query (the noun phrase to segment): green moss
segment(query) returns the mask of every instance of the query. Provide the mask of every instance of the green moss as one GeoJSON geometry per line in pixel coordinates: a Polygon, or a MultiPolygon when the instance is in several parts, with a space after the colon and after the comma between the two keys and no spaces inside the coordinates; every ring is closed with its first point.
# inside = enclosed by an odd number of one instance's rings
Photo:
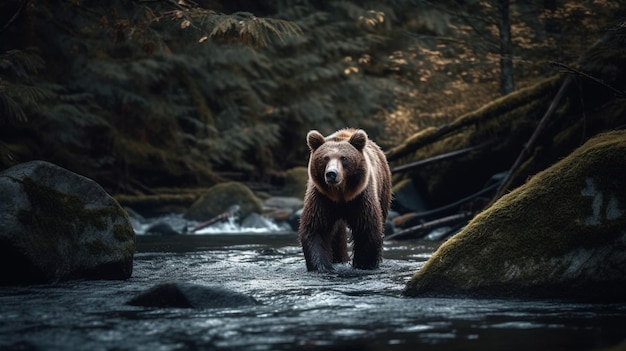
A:
{"type": "MultiPolygon", "coordinates": [[[[128,217],[121,207],[113,205],[105,208],[95,209],[87,209],[84,202],[75,196],[62,193],[52,188],[39,184],[30,178],[26,177],[21,182],[32,207],[28,210],[21,209],[17,215],[18,220],[26,227],[36,228],[36,232],[46,234],[38,236],[37,242],[33,243],[37,246],[45,248],[54,248],[59,237],[78,238],[86,228],[93,227],[99,230],[105,230],[108,224],[106,218],[114,220],[120,216],[128,217]]],[[[134,240],[134,234],[122,229],[121,225],[114,232],[115,237],[122,240],[134,240]]]]}
{"type": "Polygon", "coordinates": [[[197,220],[208,220],[226,211],[233,205],[239,205],[241,218],[244,218],[251,213],[262,213],[262,202],[248,187],[241,183],[235,182],[225,182],[212,187],[195,202],[188,210],[185,215],[186,218],[197,220]]]}
{"type": "Polygon", "coordinates": [[[285,181],[285,186],[283,190],[283,196],[292,196],[296,197],[303,198],[305,193],[307,181],[308,181],[308,167],[297,167],[287,170],[285,181]]]}
{"type": "Polygon", "coordinates": [[[135,238],[135,234],[131,226],[126,224],[116,224],[113,228],[113,234],[115,239],[121,242],[125,242],[127,241],[134,240],[135,238]]]}
{"type": "Polygon", "coordinates": [[[570,256],[575,265],[578,252],[601,255],[604,250],[610,250],[626,228],[626,182],[626,130],[604,134],[592,139],[569,156],[548,169],[536,175],[523,186],[504,196],[490,207],[475,217],[464,230],[443,244],[411,280],[407,287],[410,295],[430,290],[439,291],[443,289],[473,291],[482,288],[487,284],[507,284],[513,280],[518,286],[532,286],[539,283],[548,285],[569,267],[554,263],[568,260],[570,256]]]}
{"type": "Polygon", "coordinates": [[[85,245],[88,250],[95,255],[109,255],[115,253],[115,249],[114,251],[109,245],[105,244],[102,240],[98,239],[95,240],[87,243],[85,245]]]}

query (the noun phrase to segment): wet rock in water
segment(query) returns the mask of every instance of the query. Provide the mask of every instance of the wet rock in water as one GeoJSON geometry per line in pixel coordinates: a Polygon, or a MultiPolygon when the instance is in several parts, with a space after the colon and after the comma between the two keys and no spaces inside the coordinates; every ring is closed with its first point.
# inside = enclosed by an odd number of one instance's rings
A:
{"type": "Polygon", "coordinates": [[[147,307],[199,308],[231,308],[259,304],[253,297],[237,292],[220,287],[212,286],[205,286],[196,284],[179,282],[170,282],[157,285],[131,299],[128,303],[129,305],[147,307]]]}
{"type": "Polygon", "coordinates": [[[504,196],[489,208],[478,215],[458,234],[442,245],[408,283],[403,294],[410,296],[447,295],[498,296],[580,299],[595,301],[626,299],[626,131],[617,131],[595,137],[556,164],[535,176],[524,185],[504,196]]]}
{"type": "Polygon", "coordinates": [[[296,197],[276,196],[263,200],[264,208],[264,216],[270,219],[287,230],[291,230],[296,231],[298,228],[292,224],[291,219],[295,212],[302,209],[303,205],[303,199],[296,197]]]}
{"type": "Polygon", "coordinates": [[[262,202],[248,187],[241,183],[235,182],[226,182],[214,186],[208,189],[206,193],[193,203],[184,215],[186,219],[201,221],[207,221],[227,211],[231,207],[235,205],[240,206],[240,215],[244,218],[251,213],[262,213],[262,202]]]}
{"type": "Polygon", "coordinates": [[[47,162],[35,161],[15,166],[0,173],[0,249],[0,285],[46,283],[74,279],[126,279],[131,276],[135,246],[135,234],[126,213],[119,204],[94,181],[47,162]]]}
{"type": "Polygon", "coordinates": [[[269,218],[256,213],[252,213],[246,217],[242,220],[241,225],[243,228],[247,228],[264,229],[271,230],[275,228],[276,224],[272,222],[269,218]]]}

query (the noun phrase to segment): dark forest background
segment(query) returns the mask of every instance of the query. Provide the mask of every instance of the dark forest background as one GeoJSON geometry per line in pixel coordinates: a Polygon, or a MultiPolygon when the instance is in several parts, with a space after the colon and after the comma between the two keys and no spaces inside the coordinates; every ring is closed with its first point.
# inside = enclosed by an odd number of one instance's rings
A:
{"type": "Polygon", "coordinates": [[[7,0],[0,5],[0,170],[33,159],[45,159],[96,180],[111,193],[139,193],[153,188],[208,186],[230,177],[263,183],[289,168],[306,165],[308,153],[304,138],[310,128],[326,133],[345,127],[361,127],[384,149],[392,148],[426,127],[442,125],[493,100],[558,73],[552,62],[571,64],[606,32],[621,24],[626,16],[626,3],[599,0],[487,1],[309,1],[305,0],[259,1],[197,1],[65,0],[47,1],[7,0]]]}

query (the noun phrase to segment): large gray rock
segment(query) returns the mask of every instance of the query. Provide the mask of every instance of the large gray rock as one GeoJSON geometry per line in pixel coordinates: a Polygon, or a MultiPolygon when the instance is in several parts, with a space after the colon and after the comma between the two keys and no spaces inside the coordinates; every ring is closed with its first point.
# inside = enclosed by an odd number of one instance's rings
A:
{"type": "Polygon", "coordinates": [[[535,176],[524,185],[508,194],[477,216],[458,234],[442,245],[407,284],[404,294],[410,296],[439,295],[503,296],[601,300],[626,300],[626,130],[597,136],[556,164],[535,176]]]}
{"type": "Polygon", "coordinates": [[[0,173],[0,285],[43,283],[74,279],[125,279],[131,277],[135,242],[135,234],[126,213],[119,204],[94,181],[47,162],[34,161],[15,166],[0,173]]]}

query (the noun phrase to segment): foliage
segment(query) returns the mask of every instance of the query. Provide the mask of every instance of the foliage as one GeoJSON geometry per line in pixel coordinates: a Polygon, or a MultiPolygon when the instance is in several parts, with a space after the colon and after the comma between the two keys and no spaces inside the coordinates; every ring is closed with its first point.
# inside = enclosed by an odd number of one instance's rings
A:
{"type": "Polygon", "coordinates": [[[44,65],[43,59],[32,50],[19,50],[13,49],[0,54],[0,125],[7,123],[11,124],[20,122],[24,122],[28,120],[25,110],[34,108],[36,102],[54,96],[53,91],[48,87],[40,86],[32,84],[31,74],[36,74],[44,65]]]}
{"type": "Polygon", "coordinates": [[[275,72],[278,85],[272,100],[273,114],[282,121],[282,144],[287,146],[287,150],[298,153],[285,156],[289,159],[303,159],[307,152],[304,137],[309,129],[317,129],[326,134],[347,126],[363,128],[375,139],[383,138],[385,125],[384,115],[393,110],[397,98],[409,92],[410,88],[390,76],[385,76],[371,69],[376,63],[388,61],[385,48],[391,44],[388,35],[389,17],[394,17],[392,12],[383,13],[385,2],[368,3],[357,5],[351,2],[340,1],[331,3],[324,12],[305,2],[292,6],[285,6],[277,15],[297,22],[307,36],[293,37],[280,46],[273,46],[267,49],[268,56],[276,58],[275,72]]]}
{"type": "Polygon", "coordinates": [[[505,171],[509,172],[501,186],[502,191],[510,190],[527,182],[529,178],[566,156],[592,136],[605,131],[623,128],[626,115],[626,105],[623,97],[626,90],[626,30],[626,26],[622,25],[609,31],[586,52],[566,75],[556,75],[546,79],[535,85],[502,97],[443,126],[430,128],[416,134],[396,148],[388,150],[388,159],[408,162],[426,159],[449,152],[480,144],[492,140],[493,144],[466,157],[450,162],[446,161],[397,174],[395,181],[407,176],[427,190],[436,206],[444,205],[484,188],[486,184],[494,181],[493,176],[505,171]]]}
{"type": "MultiPolygon", "coordinates": [[[[401,53],[394,53],[398,59],[407,61],[414,66],[402,79],[411,80],[415,88],[413,100],[402,103],[391,116],[407,132],[406,138],[424,127],[452,122],[459,116],[476,109],[498,97],[499,65],[499,49],[497,0],[467,2],[418,0],[411,20],[401,21],[412,40],[401,53]]],[[[572,63],[608,30],[616,26],[626,15],[626,5],[617,1],[555,1],[511,2],[511,15],[514,73],[517,89],[532,86],[537,80],[556,73],[551,61],[572,63]]]]}
{"type": "MultiPolygon", "coordinates": [[[[114,192],[131,192],[157,186],[209,185],[221,178],[216,173],[245,172],[251,180],[260,180],[272,170],[305,165],[307,152],[304,136],[311,128],[326,133],[348,126],[364,128],[385,150],[422,128],[451,120],[497,97],[497,59],[490,47],[494,29],[488,20],[469,26],[466,22],[469,13],[477,13],[486,2],[469,3],[412,1],[330,1],[288,0],[255,2],[255,15],[238,2],[211,2],[213,8],[185,1],[77,0],[57,0],[44,3],[32,1],[18,18],[0,35],[0,147],[4,147],[0,167],[34,158],[47,159],[94,178],[114,192]]],[[[549,13],[538,10],[538,4],[514,7],[517,79],[523,82],[551,72],[546,66],[550,44],[541,23],[547,18],[563,24],[579,13],[564,5],[549,13]]],[[[559,26],[563,55],[577,56],[564,44],[577,42],[568,36],[570,25],[559,26]]],[[[624,8],[595,3],[587,5],[593,14],[604,14],[607,8],[619,14],[624,8]]],[[[603,29],[598,21],[592,29],[603,29]]]]}

